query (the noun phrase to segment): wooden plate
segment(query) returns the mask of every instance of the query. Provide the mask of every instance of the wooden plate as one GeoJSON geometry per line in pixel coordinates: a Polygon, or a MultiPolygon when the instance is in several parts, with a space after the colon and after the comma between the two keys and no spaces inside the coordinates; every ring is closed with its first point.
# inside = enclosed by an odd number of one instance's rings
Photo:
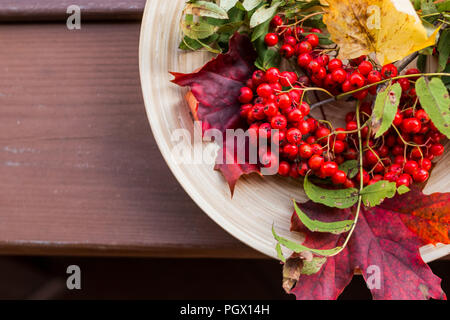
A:
{"type": "MultiPolygon", "coordinates": [[[[179,23],[185,0],[148,0],[144,14],[142,24],[140,44],[140,69],[142,89],[147,113],[152,130],[161,152],[170,168],[182,186],[197,204],[217,223],[232,235],[257,250],[271,257],[276,258],[275,244],[271,232],[272,223],[280,235],[293,240],[302,241],[301,235],[292,234],[289,230],[292,211],[291,199],[306,201],[305,196],[298,181],[275,177],[262,178],[258,176],[245,177],[238,182],[233,199],[231,199],[228,186],[220,173],[213,170],[213,164],[188,164],[178,163],[172,155],[174,149],[181,141],[174,141],[173,134],[177,129],[187,129],[182,135],[185,146],[190,148],[194,147],[190,137],[193,133],[193,124],[187,104],[183,98],[187,91],[169,82],[172,78],[168,71],[190,72],[204,65],[213,56],[203,52],[183,52],[177,48],[180,41],[179,23]]],[[[449,167],[444,165],[449,159],[448,153],[434,172],[426,192],[450,191],[449,167]]],[[[450,246],[442,246],[437,247],[429,246],[422,248],[421,252],[425,261],[430,261],[444,256],[450,253],[450,246]]],[[[333,121],[342,121],[341,117],[345,115],[345,109],[353,106],[334,105],[326,107],[328,117],[333,121]]]]}

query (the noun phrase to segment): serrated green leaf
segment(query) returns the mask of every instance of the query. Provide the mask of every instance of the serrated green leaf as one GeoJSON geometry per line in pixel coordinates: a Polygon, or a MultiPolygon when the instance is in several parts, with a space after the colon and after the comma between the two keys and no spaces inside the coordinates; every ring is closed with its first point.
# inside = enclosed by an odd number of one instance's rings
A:
{"type": "Polygon", "coordinates": [[[439,55],[439,65],[438,72],[439,72],[443,71],[446,67],[450,53],[450,29],[445,29],[442,33],[439,39],[438,47],[439,55]]]}
{"type": "Polygon", "coordinates": [[[447,138],[450,138],[450,99],[448,91],[441,79],[437,78],[433,78],[430,82],[422,76],[416,83],[416,89],[417,95],[423,108],[427,113],[432,121],[439,131],[447,136],[447,138]]]}
{"type": "Polygon", "coordinates": [[[340,170],[344,171],[349,179],[351,179],[355,177],[358,173],[359,169],[359,162],[356,160],[349,160],[347,161],[346,161],[339,166],[339,170],[340,170]]]}
{"type": "Polygon", "coordinates": [[[394,197],[397,189],[396,187],[396,183],[382,180],[374,184],[368,186],[364,188],[361,192],[362,200],[365,205],[369,207],[373,207],[378,205],[382,203],[386,198],[390,198],[394,197]]]}
{"type": "Polygon", "coordinates": [[[301,274],[306,275],[311,275],[315,274],[319,272],[323,265],[327,260],[327,258],[323,257],[315,257],[310,261],[303,261],[303,267],[301,271],[301,274]]]}
{"type": "Polygon", "coordinates": [[[225,10],[214,3],[205,1],[198,1],[194,3],[187,3],[184,12],[186,14],[190,14],[201,17],[209,17],[219,19],[228,19],[228,15],[225,10]]]}
{"type": "Polygon", "coordinates": [[[235,6],[238,1],[239,0],[220,0],[220,7],[226,11],[228,11],[235,6]]]}
{"type": "Polygon", "coordinates": [[[277,235],[273,225],[272,229],[272,233],[275,239],[276,240],[277,240],[279,244],[297,253],[306,252],[308,251],[324,257],[331,256],[336,254],[343,249],[341,248],[343,247],[338,247],[331,249],[326,250],[322,250],[310,248],[307,247],[281,237],[277,235]]]}
{"type": "Polygon", "coordinates": [[[352,228],[354,221],[352,220],[348,220],[333,222],[324,222],[310,219],[297,205],[294,200],[294,205],[295,211],[298,217],[305,227],[309,230],[313,232],[320,232],[325,233],[339,234],[347,232],[352,228]]]}
{"type": "Polygon", "coordinates": [[[245,9],[245,10],[250,11],[254,9],[264,2],[264,0],[244,0],[244,2],[242,4],[245,9]]]}
{"type": "Polygon", "coordinates": [[[397,193],[400,195],[404,194],[410,191],[410,189],[404,185],[401,185],[399,188],[398,186],[397,193]]]}
{"type": "Polygon", "coordinates": [[[334,190],[326,189],[319,187],[315,185],[309,181],[308,176],[306,176],[304,180],[304,188],[305,192],[310,199],[314,202],[323,204],[330,207],[334,207],[342,209],[349,208],[353,206],[358,200],[359,195],[357,189],[353,188],[334,190]]]}
{"type": "Polygon", "coordinates": [[[401,97],[402,91],[401,87],[399,83],[395,83],[394,85],[390,85],[383,91],[378,94],[375,102],[375,106],[373,112],[372,120],[372,124],[373,132],[376,132],[375,138],[378,138],[386,132],[392,125],[394,119],[397,112],[401,97]]]}
{"type": "Polygon", "coordinates": [[[259,7],[251,17],[250,22],[250,28],[254,28],[259,25],[273,18],[273,17],[276,13],[279,6],[280,6],[281,2],[277,1],[274,1],[270,7],[265,6],[259,7]]]}

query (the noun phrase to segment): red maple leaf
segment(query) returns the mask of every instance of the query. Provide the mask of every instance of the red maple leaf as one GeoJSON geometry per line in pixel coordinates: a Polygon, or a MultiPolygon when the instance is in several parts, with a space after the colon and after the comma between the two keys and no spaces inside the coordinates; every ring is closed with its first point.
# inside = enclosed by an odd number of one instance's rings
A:
{"type": "MultiPolygon", "coordinates": [[[[291,292],[299,299],[336,299],[350,282],[356,270],[360,270],[375,300],[430,299],[447,299],[440,286],[441,279],[434,275],[427,264],[423,262],[418,249],[423,245],[423,241],[405,224],[406,209],[401,207],[405,205],[403,197],[395,197],[374,208],[362,208],[358,223],[352,236],[345,249],[335,257],[329,257],[318,273],[311,275],[302,275],[291,292]]],[[[320,249],[330,249],[343,244],[346,235],[335,235],[323,233],[314,233],[307,231],[294,212],[292,219],[292,230],[304,232],[306,236],[305,246],[320,249]]],[[[348,219],[353,217],[352,209],[341,210],[310,202],[299,204],[300,208],[313,219],[329,222],[348,219]]],[[[430,202],[428,197],[416,190],[410,195],[412,202],[425,204],[420,210],[432,210],[440,205],[440,201],[430,202]]],[[[447,198],[447,204],[449,195],[434,194],[431,199],[438,199],[447,198]]],[[[446,215],[448,220],[448,209],[446,215]]]]}
{"type": "MultiPolygon", "coordinates": [[[[171,81],[181,86],[188,86],[191,90],[187,97],[194,118],[203,122],[202,127],[204,131],[208,129],[217,129],[224,134],[227,129],[247,128],[246,123],[242,121],[239,112],[241,105],[238,99],[241,88],[251,76],[255,69],[254,63],[257,55],[248,36],[237,33],[230,39],[229,50],[226,54],[221,54],[209,62],[198,71],[190,74],[170,73],[176,77],[171,81]]],[[[221,171],[229,184],[232,193],[233,193],[236,182],[243,174],[248,174],[259,171],[259,166],[255,164],[250,164],[244,159],[239,159],[237,148],[246,148],[249,144],[234,144],[233,148],[228,147],[227,141],[224,135],[223,146],[218,159],[225,161],[216,165],[216,169],[221,171]]]]}

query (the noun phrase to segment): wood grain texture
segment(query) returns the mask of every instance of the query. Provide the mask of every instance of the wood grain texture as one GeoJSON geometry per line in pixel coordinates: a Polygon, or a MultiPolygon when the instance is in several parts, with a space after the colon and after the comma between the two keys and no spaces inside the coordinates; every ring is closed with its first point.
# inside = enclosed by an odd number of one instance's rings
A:
{"type": "Polygon", "coordinates": [[[139,23],[120,23],[116,24],[85,24],[81,31],[68,31],[64,25],[48,24],[5,25],[0,28],[0,133],[0,254],[128,255],[178,257],[263,257],[229,235],[207,217],[185,193],[173,177],[162,158],[152,136],[145,113],[139,81],[138,60],[139,23]]]}
{"type": "Polygon", "coordinates": [[[0,3],[0,22],[37,21],[60,21],[64,22],[68,16],[66,12],[68,7],[72,5],[78,5],[81,10],[82,21],[103,20],[139,20],[141,19],[146,0],[49,0],[41,0],[37,1],[27,0],[2,0],[0,3]]]}

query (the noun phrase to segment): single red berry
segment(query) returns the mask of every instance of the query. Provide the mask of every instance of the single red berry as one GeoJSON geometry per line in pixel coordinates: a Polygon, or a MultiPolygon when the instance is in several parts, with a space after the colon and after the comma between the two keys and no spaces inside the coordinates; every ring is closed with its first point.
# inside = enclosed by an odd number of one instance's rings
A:
{"type": "Polygon", "coordinates": [[[279,81],[280,73],[279,69],[274,67],[273,68],[269,68],[266,72],[265,76],[265,80],[269,82],[270,83],[276,83],[279,81]]]}
{"type": "Polygon", "coordinates": [[[420,169],[416,171],[413,176],[414,181],[418,183],[422,183],[429,179],[429,175],[428,171],[427,171],[423,169],[420,169]]]}
{"type": "Polygon", "coordinates": [[[295,51],[294,49],[291,45],[285,44],[280,48],[280,54],[287,59],[289,59],[293,56],[294,56],[295,51]]]}
{"type": "Polygon", "coordinates": [[[310,133],[310,127],[308,122],[306,121],[300,121],[298,124],[297,128],[301,131],[302,135],[306,135],[310,133]]]}
{"type": "Polygon", "coordinates": [[[396,155],[394,159],[394,163],[402,166],[406,163],[406,159],[405,159],[404,155],[396,155]]]}
{"type": "Polygon", "coordinates": [[[303,53],[298,56],[298,58],[297,62],[300,67],[305,68],[310,64],[313,59],[311,55],[312,54],[307,53],[303,53]]]}
{"type": "Polygon", "coordinates": [[[292,128],[287,131],[287,139],[290,144],[296,145],[300,143],[302,138],[302,135],[300,130],[296,128],[292,128]]]}
{"type": "Polygon", "coordinates": [[[321,34],[322,32],[322,30],[317,28],[313,28],[309,31],[311,32],[314,33],[318,33],[321,34]]]}
{"type": "Polygon", "coordinates": [[[309,63],[307,68],[313,73],[315,73],[320,69],[323,67],[315,60],[314,60],[309,63]]]}
{"type": "Polygon", "coordinates": [[[258,86],[256,91],[258,95],[259,96],[263,98],[268,98],[273,93],[273,89],[271,88],[269,84],[265,83],[262,84],[258,86]]]}
{"type": "Polygon", "coordinates": [[[363,90],[358,92],[353,93],[353,97],[361,101],[365,99],[368,95],[369,94],[369,90],[365,89],[367,90],[363,90]]]}
{"type": "Polygon", "coordinates": [[[380,72],[378,71],[374,70],[368,73],[370,74],[367,75],[367,79],[370,84],[377,83],[375,82],[380,82],[382,80],[382,76],[380,72]]]}
{"type": "Polygon", "coordinates": [[[251,112],[253,118],[257,120],[262,120],[265,118],[264,107],[262,104],[255,104],[252,109],[251,112]]]}
{"type": "Polygon", "coordinates": [[[272,135],[272,139],[271,139],[273,144],[283,146],[287,143],[286,137],[286,133],[284,131],[280,131],[276,130],[272,135]]]}
{"type": "Polygon", "coordinates": [[[240,109],[240,116],[244,118],[247,118],[249,113],[253,107],[253,105],[251,104],[244,104],[246,105],[242,105],[240,109]]]}
{"type": "Polygon", "coordinates": [[[356,119],[356,113],[354,112],[348,112],[346,115],[345,120],[347,123],[353,121],[357,120],[356,119]]]}
{"type": "Polygon", "coordinates": [[[298,147],[294,144],[287,144],[283,149],[283,153],[287,155],[288,157],[292,158],[296,156],[297,156],[298,151],[298,147]]]}
{"type": "Polygon", "coordinates": [[[288,115],[288,121],[291,122],[299,122],[304,119],[303,115],[299,109],[295,109],[291,111],[290,111],[288,115]]]}
{"type": "Polygon", "coordinates": [[[338,128],[334,131],[336,131],[336,139],[341,141],[345,141],[347,137],[347,134],[344,132],[347,131],[343,128],[338,128]],[[343,133],[338,133],[341,132],[343,133]]]}
{"type": "Polygon", "coordinates": [[[304,177],[308,173],[309,169],[308,165],[304,162],[300,163],[299,162],[297,170],[299,175],[304,177]]]}
{"type": "Polygon", "coordinates": [[[419,166],[417,162],[413,160],[410,160],[406,162],[404,168],[404,172],[408,174],[413,175],[419,168],[419,166]]]}
{"type": "Polygon", "coordinates": [[[251,102],[253,98],[253,92],[250,88],[246,87],[242,87],[240,90],[239,102],[243,104],[246,104],[251,102]]]}
{"type": "Polygon", "coordinates": [[[333,71],[338,70],[336,69],[341,69],[343,65],[342,61],[339,59],[332,59],[328,64],[328,70],[332,72],[333,71]]]}
{"type": "Polygon", "coordinates": [[[311,34],[307,35],[305,39],[306,39],[306,41],[310,43],[312,46],[313,47],[317,47],[319,44],[319,37],[315,34],[311,34]]]}
{"type": "Polygon", "coordinates": [[[285,116],[281,115],[277,115],[272,118],[271,123],[272,128],[275,129],[281,130],[287,127],[287,120],[285,116]]]}
{"type": "Polygon", "coordinates": [[[267,117],[272,117],[278,114],[278,108],[275,103],[271,102],[269,103],[267,103],[264,107],[264,112],[267,117]]]}
{"type": "Polygon", "coordinates": [[[373,64],[368,61],[364,61],[360,63],[358,67],[358,70],[362,75],[367,76],[373,69],[373,64]]]}
{"type": "Polygon", "coordinates": [[[410,88],[410,83],[409,79],[403,78],[397,81],[400,85],[402,89],[403,92],[407,92],[410,88]]]}
{"type": "Polygon", "coordinates": [[[299,156],[304,159],[308,159],[312,157],[313,153],[314,153],[312,147],[308,144],[305,143],[299,147],[299,156]]]}
{"type": "Polygon", "coordinates": [[[333,152],[336,154],[340,154],[345,151],[346,145],[343,141],[337,140],[336,140],[333,145],[333,152]]]}
{"type": "Polygon", "coordinates": [[[392,64],[388,64],[382,67],[381,74],[384,79],[392,78],[397,76],[398,74],[398,70],[396,66],[392,64]]]}
{"type": "Polygon", "coordinates": [[[347,77],[347,74],[345,70],[341,68],[336,68],[338,69],[333,70],[331,76],[332,74],[332,79],[336,82],[340,84],[342,84],[346,81],[347,77]]]}
{"type": "Polygon", "coordinates": [[[308,103],[304,102],[302,102],[299,107],[299,109],[305,118],[308,114],[309,116],[310,110],[310,105],[308,103]]]}
{"type": "Polygon", "coordinates": [[[289,94],[285,93],[284,93],[277,96],[277,102],[278,106],[282,109],[285,109],[291,106],[292,102],[290,97],[289,94]]]}
{"type": "Polygon", "coordinates": [[[258,70],[254,72],[252,76],[252,83],[254,87],[257,87],[264,82],[264,79],[265,75],[263,71],[262,70],[258,70]]]}
{"type": "Polygon", "coordinates": [[[320,170],[326,177],[332,177],[338,170],[338,165],[333,161],[328,161],[323,163],[320,170]]]}
{"type": "Polygon", "coordinates": [[[324,67],[320,67],[316,72],[315,71],[313,76],[317,79],[321,80],[325,79],[326,75],[327,77],[327,72],[325,68],[324,67]]]}
{"type": "Polygon", "coordinates": [[[402,121],[402,128],[405,133],[410,133],[414,134],[419,132],[421,128],[421,124],[420,121],[415,118],[407,118],[402,121]]]}
{"type": "Polygon", "coordinates": [[[356,131],[358,129],[358,125],[356,121],[351,121],[347,123],[346,127],[346,131],[356,131]]]}
{"type": "Polygon", "coordinates": [[[299,26],[298,25],[295,29],[295,32],[297,36],[298,39],[299,37],[299,39],[303,37],[303,33],[305,33],[305,29],[299,26]]]}
{"type": "Polygon", "coordinates": [[[278,174],[285,177],[289,176],[289,175],[291,168],[290,164],[288,162],[284,161],[282,161],[281,163],[280,161],[279,167],[278,174]]]}
{"type": "Polygon", "coordinates": [[[375,151],[369,150],[364,153],[364,159],[366,164],[370,166],[372,166],[378,163],[379,159],[379,158],[378,154],[375,151]]]}
{"type": "Polygon", "coordinates": [[[427,171],[429,171],[430,170],[432,166],[432,163],[429,159],[425,158],[424,158],[419,161],[419,162],[421,169],[423,169],[427,171]]]}
{"type": "Polygon", "coordinates": [[[328,55],[324,54],[325,55],[320,55],[320,56],[316,58],[316,60],[321,66],[326,67],[327,67],[327,66],[329,62],[329,60],[330,60],[328,55]]]}
{"type": "Polygon", "coordinates": [[[386,172],[383,179],[388,181],[391,182],[396,182],[398,178],[398,174],[394,172],[390,171],[386,172]]]}
{"type": "Polygon", "coordinates": [[[399,155],[403,155],[404,153],[404,147],[399,145],[394,145],[391,150],[391,152],[394,156],[399,155]]]}
{"type": "Polygon", "coordinates": [[[296,53],[299,55],[306,53],[308,53],[312,52],[313,48],[311,44],[312,43],[306,42],[308,41],[304,41],[300,43],[299,43],[296,49],[296,53]]]}
{"type": "Polygon", "coordinates": [[[424,153],[423,152],[421,148],[419,147],[415,147],[411,150],[410,156],[414,159],[418,159],[422,158],[424,153]]]}
{"type": "Polygon", "coordinates": [[[365,79],[363,75],[359,73],[356,72],[352,74],[351,75],[349,79],[350,82],[354,87],[359,88],[363,87],[365,83],[365,79]]]}
{"type": "Polygon", "coordinates": [[[317,155],[313,155],[309,160],[308,163],[309,167],[313,170],[319,170],[324,162],[324,158],[321,156],[317,155]]]}
{"type": "Polygon", "coordinates": [[[430,119],[427,113],[422,109],[416,112],[415,117],[417,119],[421,122],[419,123],[425,124],[429,122],[430,120],[430,119]]]}
{"type": "Polygon", "coordinates": [[[342,85],[342,91],[345,92],[349,92],[355,89],[353,85],[351,84],[349,80],[345,80],[343,84],[342,85]]]}
{"type": "Polygon", "coordinates": [[[277,44],[279,40],[277,34],[273,33],[269,33],[265,35],[264,41],[267,46],[270,47],[277,45],[277,44]]]}
{"type": "Polygon", "coordinates": [[[288,36],[284,37],[284,44],[287,44],[293,46],[291,47],[295,47],[297,43],[297,39],[296,41],[295,37],[291,36],[288,36]]]}
{"type": "Polygon", "coordinates": [[[313,143],[311,146],[312,149],[314,154],[318,155],[322,155],[323,153],[323,151],[322,146],[316,143],[313,143]]]}
{"type": "Polygon", "coordinates": [[[431,146],[430,151],[433,156],[437,157],[442,156],[445,150],[444,146],[441,144],[435,144],[431,146]]]}
{"type": "Polygon", "coordinates": [[[331,133],[331,132],[328,128],[322,127],[323,128],[319,128],[316,132],[315,135],[317,139],[322,139],[321,141],[322,143],[322,141],[326,143],[327,142],[327,138],[331,133]]]}
{"type": "Polygon", "coordinates": [[[298,165],[295,163],[294,162],[291,166],[291,170],[289,175],[290,177],[295,179],[299,177],[298,169],[298,165]]]}
{"type": "Polygon", "coordinates": [[[347,178],[347,176],[345,172],[341,170],[337,170],[333,176],[332,175],[332,180],[333,184],[338,185],[344,184],[346,182],[347,178]]]}
{"type": "Polygon", "coordinates": [[[264,139],[270,139],[271,137],[272,129],[270,124],[268,123],[264,123],[259,126],[259,137],[260,137],[264,139]]]}
{"type": "MultiPolygon", "coordinates": [[[[367,171],[366,172],[363,168],[363,185],[367,185],[370,181],[370,176],[367,171]]],[[[361,180],[361,171],[359,171],[356,177],[356,181],[360,182],[361,180]]]]}
{"type": "Polygon", "coordinates": [[[274,27],[278,27],[283,25],[283,20],[279,15],[275,15],[272,19],[271,22],[271,26],[274,27]]]}
{"type": "Polygon", "coordinates": [[[402,113],[398,112],[397,112],[394,119],[393,124],[398,127],[401,126],[403,120],[403,116],[402,113]]]}
{"type": "Polygon", "coordinates": [[[312,118],[309,118],[305,121],[307,121],[310,128],[310,132],[314,132],[317,129],[318,125],[318,121],[316,119],[312,118]]]}
{"type": "Polygon", "coordinates": [[[396,186],[399,187],[402,185],[409,187],[411,183],[411,176],[408,174],[403,174],[397,179],[396,184],[396,186]]]}
{"type": "MultiPolygon", "coordinates": [[[[415,68],[411,68],[413,69],[409,69],[404,73],[407,75],[419,74],[421,73],[420,70],[419,70],[415,68]]],[[[419,79],[419,77],[412,77],[414,78],[410,78],[408,79],[414,80],[414,81],[419,79]]]]}
{"type": "Polygon", "coordinates": [[[387,146],[383,145],[384,146],[379,147],[377,151],[377,152],[381,159],[382,158],[387,157],[389,153],[389,148],[387,146]]]}
{"type": "Polygon", "coordinates": [[[289,72],[285,71],[280,74],[280,84],[284,87],[291,87],[297,82],[298,78],[298,77],[295,72],[289,72]]]}

